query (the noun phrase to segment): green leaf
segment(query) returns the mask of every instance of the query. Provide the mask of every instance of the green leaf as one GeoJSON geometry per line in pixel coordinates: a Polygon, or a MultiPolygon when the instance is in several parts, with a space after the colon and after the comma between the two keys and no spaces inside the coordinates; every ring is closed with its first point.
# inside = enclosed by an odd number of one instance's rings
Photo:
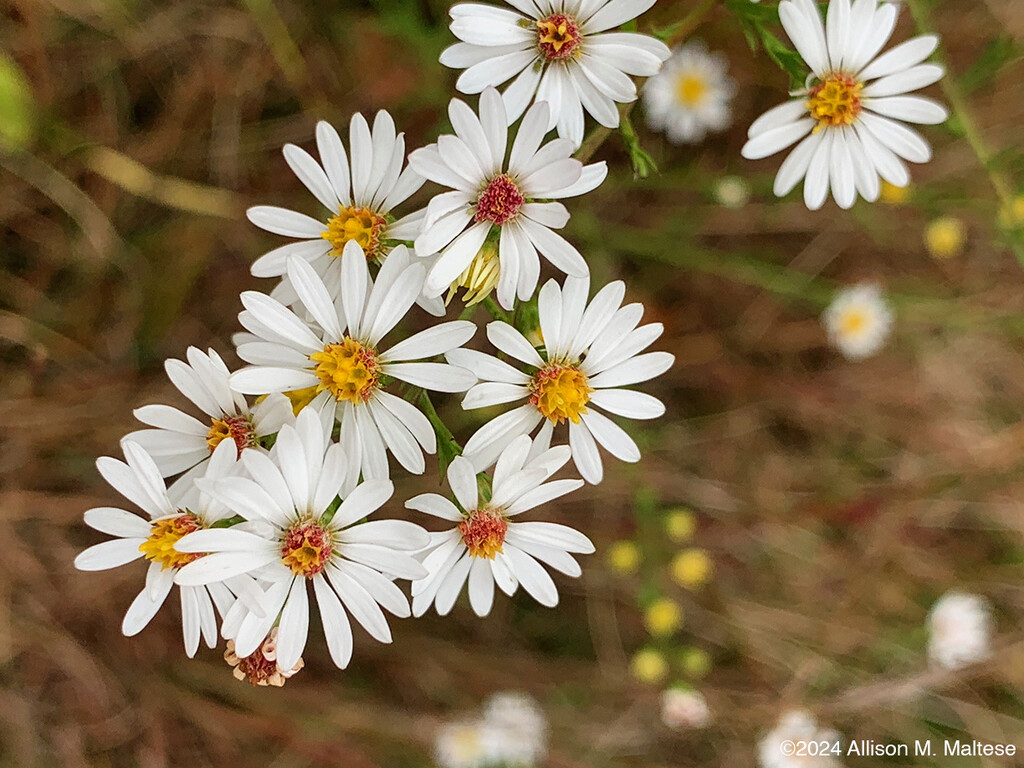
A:
{"type": "Polygon", "coordinates": [[[966,95],[991,82],[993,78],[1004,65],[1021,56],[1024,50],[1019,47],[1010,36],[996,37],[988,43],[968,70],[960,77],[959,84],[962,92],[966,95]]]}
{"type": "Polygon", "coordinates": [[[8,150],[23,150],[31,144],[36,134],[37,116],[36,105],[30,84],[17,62],[0,51],[0,130],[0,148],[8,150]]]}

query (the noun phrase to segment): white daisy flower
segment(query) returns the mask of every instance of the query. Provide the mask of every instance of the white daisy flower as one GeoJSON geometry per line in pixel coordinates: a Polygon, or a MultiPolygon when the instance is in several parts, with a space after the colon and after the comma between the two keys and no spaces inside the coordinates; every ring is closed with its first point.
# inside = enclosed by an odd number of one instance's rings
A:
{"type": "Polygon", "coordinates": [[[448,481],[459,507],[443,496],[431,493],[419,495],[407,501],[405,506],[458,524],[450,530],[431,534],[431,544],[419,554],[429,575],[413,583],[413,615],[422,616],[433,603],[439,615],[448,615],[468,578],[470,604],[477,616],[486,616],[492,608],[495,582],[510,597],[520,584],[541,604],[550,608],[559,602],[555,584],[538,560],[574,578],[582,574],[579,565],[569,553],[590,554],[595,548],[587,537],[567,526],[545,522],[512,522],[513,517],[582,487],[583,481],[570,479],[545,482],[569,460],[570,452],[566,445],[537,452],[528,436],[522,436],[505,448],[494,469],[491,500],[480,499],[475,469],[469,459],[459,456],[448,466],[448,481]]]}
{"type": "Polygon", "coordinates": [[[240,459],[251,476],[196,481],[199,488],[250,522],[242,526],[197,531],[176,542],[177,551],[183,553],[210,553],[180,569],[175,578],[180,585],[199,586],[241,574],[252,574],[269,583],[263,603],[264,616],[239,605],[225,617],[222,634],[235,642],[234,653],[244,659],[260,647],[277,624],[276,664],[285,671],[295,668],[307,641],[309,619],[308,584],[312,583],[331,658],[340,669],[346,667],[352,655],[352,633],[346,609],[378,642],[391,642],[391,633],[381,607],[401,618],[410,614],[407,600],[392,578],[420,579],[426,571],[409,553],[429,544],[428,533],[413,523],[393,519],[359,523],[378,509],[393,495],[393,484],[388,480],[368,480],[346,493],[347,459],[343,446],[330,442],[315,411],[304,409],[293,426],[283,426],[270,455],[247,448],[240,459]],[[339,494],[345,498],[332,514],[327,512],[339,494]]]}
{"type": "Polygon", "coordinates": [[[547,129],[548,107],[543,101],[533,106],[522,121],[506,162],[508,131],[504,104],[495,89],[488,89],[480,96],[480,118],[460,99],[452,99],[448,110],[456,135],[442,135],[437,143],[412,152],[409,164],[428,179],[453,190],[434,197],[429,203],[422,229],[414,244],[419,255],[441,254],[428,274],[424,291],[426,296],[439,296],[454,285],[491,237],[497,244],[500,271],[497,290],[499,304],[511,310],[515,299],[528,300],[536,288],[540,271],[539,252],[561,271],[574,276],[588,276],[589,268],[580,253],[553,229],[563,228],[570,218],[565,206],[552,200],[580,195],[597,188],[608,174],[604,161],[586,166],[571,157],[573,146],[567,139],[557,139],[540,146],[547,129]]]}
{"type": "Polygon", "coordinates": [[[851,208],[859,194],[873,203],[880,195],[880,178],[898,187],[905,187],[911,180],[905,162],[924,163],[932,157],[928,142],[903,123],[940,124],[949,117],[946,108],[930,98],[907,94],[937,82],[945,74],[941,65],[921,63],[937,48],[938,36],[918,36],[878,56],[893,32],[898,12],[895,6],[873,0],[830,0],[825,26],[813,0],[783,0],[779,6],[780,19],[789,37],[812,72],[808,88],[794,94],[794,99],[768,111],[751,125],[741,154],[748,159],[765,158],[801,141],[783,163],[775,179],[774,194],[784,197],[804,178],[804,199],[808,209],[819,210],[830,192],[842,208],[851,208]]]}
{"type": "Polygon", "coordinates": [[[141,445],[154,460],[164,478],[186,472],[171,488],[171,495],[181,494],[190,489],[195,478],[201,476],[214,449],[225,439],[235,443],[239,457],[243,448],[256,446],[259,439],[276,433],[282,425],[293,420],[292,408],[287,398],[279,394],[270,395],[250,409],[244,397],[232,391],[228,383],[230,372],[220,356],[211,348],[206,354],[193,346],[187,349],[187,362],[171,358],[164,363],[168,377],[178,390],[207,417],[208,425],[174,407],[166,405],[147,405],[133,410],[137,419],[153,428],[132,432],[125,437],[141,445]]]}
{"type": "MultiPolygon", "coordinates": [[[[125,439],[121,444],[127,463],[104,456],[97,460],[98,471],[110,485],[149,515],[148,519],[120,508],[101,507],[88,510],[83,517],[88,526],[117,538],[90,547],[75,557],[75,567],[84,571],[106,570],[143,558],[150,561],[145,585],[125,614],[121,629],[125,636],[134,636],[144,629],[164,603],[172,588],[175,574],[185,565],[202,558],[202,553],[186,554],[175,550],[175,543],[191,532],[204,529],[234,514],[205,494],[197,494],[195,503],[185,507],[178,498],[173,502],[154,460],[135,442],[125,439]]],[[[224,617],[240,595],[254,611],[259,605],[261,594],[253,579],[239,575],[213,580],[203,586],[180,587],[183,635],[187,656],[194,657],[201,637],[210,648],[216,647],[218,630],[214,607],[224,617]]],[[[205,478],[212,480],[229,476],[236,466],[236,450],[230,442],[224,440],[205,465],[205,478]]]]}
{"type": "Polygon", "coordinates": [[[412,362],[439,355],[466,343],[477,330],[468,320],[437,324],[388,348],[381,348],[382,339],[399,323],[420,293],[425,273],[422,264],[413,264],[406,246],[396,246],[373,282],[360,246],[350,241],[341,259],[341,292],[336,302],[310,264],[294,257],[288,261],[288,273],[303,308],[314,320],[312,327],[275,299],[254,291],[240,295],[246,310],[238,316],[243,325],[262,340],[240,345],[237,354],[251,365],[233,373],[230,380],[233,390],[251,395],[315,388],[319,393],[308,406],[322,413],[327,425],[337,416],[341,423],[341,442],[345,445],[354,479],[360,471],[367,480],[389,478],[387,450],[409,471],[420,475],[425,469],[423,452],[436,452],[436,435],[428,420],[414,405],[383,390],[384,379],[396,379],[431,391],[463,392],[477,380],[470,372],[444,363],[412,362]]]}
{"type": "Polygon", "coordinates": [[[483,722],[492,729],[494,745],[492,749],[498,764],[518,766],[532,766],[542,761],[546,753],[548,723],[543,711],[533,697],[521,692],[505,691],[493,695],[484,706],[483,722]]]}
{"type": "Polygon", "coordinates": [[[830,744],[839,740],[840,736],[838,732],[820,727],[812,714],[801,709],[784,713],[776,725],[758,744],[758,757],[760,768],[839,768],[842,764],[833,754],[797,755],[792,747],[794,743],[826,742],[830,744]]]}
{"type": "Polygon", "coordinates": [[[661,697],[661,719],[665,726],[674,730],[697,729],[703,728],[709,725],[712,719],[711,712],[705,697],[697,690],[674,687],[663,691],[661,697]]]}
{"type": "Polygon", "coordinates": [[[605,127],[616,128],[620,122],[616,104],[635,101],[637,89],[630,76],[648,77],[656,74],[671,52],[664,44],[649,36],[625,32],[607,32],[645,13],[656,0],[506,0],[516,11],[481,3],[457,4],[450,9],[452,33],[462,41],[447,48],[440,57],[442,65],[463,70],[455,86],[461,93],[473,94],[515,78],[502,94],[510,124],[520,117],[533,98],[550,104],[545,130],[557,127],[559,136],[581,145],[584,129],[584,109],[605,127]]]}
{"type": "Polygon", "coordinates": [[[831,343],[848,359],[859,360],[875,355],[888,340],[893,324],[893,315],[877,284],[863,283],[841,290],[823,314],[822,321],[831,343]]]}
{"type": "Polygon", "coordinates": [[[929,640],[928,655],[933,664],[949,670],[956,670],[987,659],[991,653],[991,640],[993,632],[993,624],[989,602],[977,595],[955,591],[951,591],[942,596],[934,605],[928,617],[929,640]]]}
{"type": "Polygon", "coordinates": [[[552,279],[540,290],[538,307],[544,349],[539,352],[522,333],[502,321],[487,325],[488,340],[501,351],[525,366],[526,371],[475,350],[454,350],[447,355],[448,361],[474,371],[481,382],[470,389],[463,401],[463,408],[473,409],[526,400],[524,405],[498,416],[477,430],[465,445],[464,454],[479,472],[491,465],[506,446],[519,435],[529,434],[543,422],[537,440],[541,445],[549,445],[555,426],[568,422],[568,440],[576,467],[587,483],[598,484],[604,475],[597,443],[621,461],[635,462],[640,460],[640,451],[628,434],[593,406],[626,418],[651,419],[661,416],[666,408],[656,397],[621,388],[649,380],[670,369],[675,356],[663,351],[639,354],[659,337],[664,329],[660,322],[637,327],[644,310],[639,302],[621,307],[626,287],[620,280],[605,286],[587,303],[589,280],[567,277],[563,289],[552,279]]]}
{"type": "MultiPolygon", "coordinates": [[[[283,149],[285,160],[302,183],[328,211],[329,215],[316,218],[291,210],[273,206],[254,206],[246,212],[251,223],[266,231],[300,240],[271,250],[253,263],[251,270],[255,277],[284,277],[272,295],[287,306],[294,303],[296,295],[287,277],[287,260],[294,256],[310,263],[335,297],[340,289],[341,257],[348,242],[358,243],[368,261],[382,262],[398,242],[414,240],[419,231],[425,211],[417,210],[396,220],[391,212],[421,188],[424,179],[405,163],[405,135],[397,133],[392,117],[383,109],[375,117],[372,132],[365,118],[359,112],[352,116],[350,127],[351,160],[337,132],[329,123],[321,121],[316,125],[316,140],[320,163],[298,146],[287,144],[283,149]]],[[[444,315],[443,303],[423,302],[424,308],[436,315],[444,315]]]]}
{"type": "Polygon", "coordinates": [[[720,52],[710,53],[703,41],[692,41],[677,49],[658,74],[647,81],[642,90],[648,125],[652,130],[664,132],[670,141],[677,143],[696,143],[704,139],[707,133],[724,131],[731,124],[731,104],[736,88],[733,79],[727,75],[728,61],[720,52]]]}

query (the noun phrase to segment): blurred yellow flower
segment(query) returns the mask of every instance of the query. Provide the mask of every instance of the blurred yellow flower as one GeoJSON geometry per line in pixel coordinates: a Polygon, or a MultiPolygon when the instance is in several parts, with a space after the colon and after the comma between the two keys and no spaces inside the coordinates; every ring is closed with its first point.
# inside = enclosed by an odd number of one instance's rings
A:
{"type": "Polygon", "coordinates": [[[909,185],[902,187],[898,187],[884,180],[881,185],[880,198],[884,203],[892,205],[898,205],[908,202],[913,188],[909,185]]]}
{"type": "Polygon", "coordinates": [[[714,190],[715,197],[718,203],[724,207],[735,210],[742,208],[748,203],[750,196],[750,186],[743,178],[736,176],[725,176],[717,181],[714,190]]]}
{"type": "Polygon", "coordinates": [[[695,517],[691,511],[685,508],[681,508],[667,513],[665,520],[665,528],[668,535],[671,540],[678,543],[688,541],[694,534],[696,527],[696,521],[695,517]]]}
{"type": "Polygon", "coordinates": [[[694,548],[681,551],[675,556],[671,564],[672,577],[679,585],[691,589],[702,585],[710,579],[713,569],[713,563],[710,557],[704,550],[694,548]]]}
{"type": "Polygon", "coordinates": [[[1003,206],[1000,211],[1000,224],[1006,229],[1013,230],[1024,227],[1024,195],[1019,195],[1007,205],[1003,206]]]}
{"type": "Polygon", "coordinates": [[[674,601],[668,598],[660,598],[647,607],[644,614],[644,622],[651,635],[657,637],[663,637],[671,635],[681,627],[684,616],[682,608],[674,601]]]}
{"type": "Polygon", "coordinates": [[[607,561],[612,570],[622,575],[630,575],[636,572],[641,560],[641,553],[636,543],[629,540],[621,540],[613,543],[607,552],[607,561]]]}
{"type": "Polygon", "coordinates": [[[953,217],[941,217],[929,223],[925,231],[925,244],[930,254],[937,259],[947,259],[957,256],[962,252],[966,238],[966,227],[962,221],[953,217]]]}
{"type": "Polygon", "coordinates": [[[634,677],[643,684],[655,684],[663,680],[668,673],[668,663],[662,654],[655,649],[645,648],[635,654],[631,662],[631,671],[634,677]]]}

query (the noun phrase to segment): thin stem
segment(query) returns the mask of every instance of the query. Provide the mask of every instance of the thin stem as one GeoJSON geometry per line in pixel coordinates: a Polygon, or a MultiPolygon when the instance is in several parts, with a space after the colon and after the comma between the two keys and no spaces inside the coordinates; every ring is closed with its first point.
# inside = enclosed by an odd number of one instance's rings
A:
{"type": "MultiPolygon", "coordinates": [[[[1009,176],[993,162],[994,155],[977,124],[966,98],[955,79],[950,74],[950,67],[940,47],[938,57],[946,71],[946,75],[940,83],[952,112],[959,123],[965,140],[971,148],[989,179],[999,201],[1001,211],[1012,211],[1014,203],[1014,188],[1009,176]]],[[[922,0],[907,0],[907,4],[919,30],[924,33],[932,33],[933,28],[930,19],[929,13],[922,0]]],[[[1019,261],[1024,265],[1024,245],[1014,243],[1010,246],[1019,261]]]]}
{"type": "MultiPolygon", "coordinates": [[[[687,38],[695,29],[699,27],[717,4],[720,0],[705,0],[693,9],[680,21],[676,30],[665,42],[669,48],[673,48],[687,38]]],[[[611,134],[613,129],[602,126],[598,126],[586,137],[575,155],[576,159],[585,163],[592,157],[604,142],[611,134]]],[[[630,116],[636,102],[619,105],[619,121],[620,125],[630,116]]],[[[643,81],[638,84],[638,91],[643,81]]]]}
{"type": "Polygon", "coordinates": [[[494,319],[506,322],[512,325],[512,317],[511,313],[505,310],[496,302],[492,296],[488,296],[482,302],[484,306],[494,319]]]}

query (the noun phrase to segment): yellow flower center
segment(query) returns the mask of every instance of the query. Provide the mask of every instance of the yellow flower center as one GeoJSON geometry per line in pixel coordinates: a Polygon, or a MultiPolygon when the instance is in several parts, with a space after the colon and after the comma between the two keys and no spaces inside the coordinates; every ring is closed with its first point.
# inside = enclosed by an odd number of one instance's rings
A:
{"type": "Polygon", "coordinates": [[[585,413],[593,389],[588,386],[586,375],[576,367],[557,364],[550,364],[538,372],[530,384],[530,403],[554,424],[560,424],[567,419],[579,424],[581,413],[585,413]]]}
{"type": "Polygon", "coordinates": [[[312,578],[324,570],[332,554],[332,539],[330,531],[318,523],[308,521],[295,525],[288,531],[282,544],[282,561],[295,575],[312,578]]]}
{"type": "Polygon", "coordinates": [[[472,557],[492,559],[499,553],[503,552],[503,546],[509,522],[497,511],[485,509],[471,511],[466,519],[458,525],[458,529],[472,557]]]}
{"type": "Polygon", "coordinates": [[[378,381],[379,364],[376,353],[373,349],[364,346],[350,337],[346,337],[344,342],[326,345],[323,352],[312,353],[310,360],[316,364],[314,372],[320,381],[316,388],[316,392],[329,391],[339,401],[347,401],[357,404],[367,401],[378,381]]]}
{"type": "Polygon", "coordinates": [[[223,440],[230,439],[234,441],[240,458],[243,449],[255,445],[254,427],[250,417],[245,416],[241,417],[227,417],[220,419],[211,419],[212,425],[209,430],[206,442],[212,453],[223,440]]]}
{"type": "Polygon", "coordinates": [[[472,306],[484,300],[497,286],[500,274],[500,266],[497,250],[494,246],[488,243],[483,246],[457,280],[452,283],[446,300],[446,304],[451,302],[459,288],[465,288],[462,299],[467,306],[472,306]]]}
{"type": "Polygon", "coordinates": [[[143,553],[146,559],[161,564],[163,570],[170,568],[178,569],[201,557],[201,553],[181,553],[176,550],[174,545],[184,536],[202,528],[200,520],[193,514],[186,512],[175,517],[157,520],[152,523],[150,536],[139,547],[139,551],[143,553]]]}
{"type": "Polygon", "coordinates": [[[367,208],[358,208],[354,206],[340,208],[339,213],[328,221],[328,229],[320,236],[332,244],[331,256],[340,257],[346,244],[350,241],[358,242],[368,260],[381,255],[382,236],[387,223],[384,217],[367,208]]]}
{"type": "Polygon", "coordinates": [[[578,54],[578,48],[582,38],[578,24],[571,18],[562,13],[557,13],[537,22],[538,46],[543,56],[550,60],[564,60],[578,54]]]}
{"type": "Polygon", "coordinates": [[[868,315],[863,309],[851,309],[841,316],[838,323],[840,335],[849,336],[859,335],[865,331],[868,324],[868,315]]]}
{"type": "Polygon", "coordinates": [[[695,106],[701,103],[704,99],[708,90],[706,82],[702,77],[690,74],[680,76],[677,82],[677,96],[680,102],[686,106],[695,106]]]}
{"type": "Polygon", "coordinates": [[[828,127],[837,127],[850,125],[856,120],[862,110],[861,93],[865,85],[849,76],[841,74],[833,74],[811,90],[806,105],[811,116],[819,122],[814,131],[817,132],[828,127]]]}

